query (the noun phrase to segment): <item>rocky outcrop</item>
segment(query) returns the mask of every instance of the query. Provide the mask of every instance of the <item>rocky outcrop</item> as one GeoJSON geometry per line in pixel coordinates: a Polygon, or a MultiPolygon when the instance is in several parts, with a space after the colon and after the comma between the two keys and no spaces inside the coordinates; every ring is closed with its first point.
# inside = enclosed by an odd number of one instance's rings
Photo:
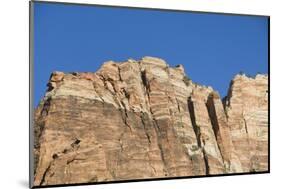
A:
{"type": "Polygon", "coordinates": [[[46,94],[35,111],[34,142],[35,186],[122,180],[155,178],[252,172],[268,171],[268,151],[268,79],[267,75],[258,75],[254,78],[250,78],[244,75],[238,75],[233,79],[228,94],[223,103],[218,93],[210,87],[201,86],[192,82],[185,74],[184,68],[180,65],[172,69],[162,58],[145,57],[138,61],[131,59],[125,62],[118,63],[111,61],[104,63],[96,73],[69,73],[55,72],[51,75],[46,94]]]}
{"type": "Polygon", "coordinates": [[[228,124],[234,149],[240,160],[242,167],[242,171],[246,172],[249,171],[253,171],[268,170],[268,79],[267,75],[259,75],[254,78],[247,77],[244,75],[237,75],[231,83],[228,95],[225,100],[225,108],[228,119],[228,124]]]}

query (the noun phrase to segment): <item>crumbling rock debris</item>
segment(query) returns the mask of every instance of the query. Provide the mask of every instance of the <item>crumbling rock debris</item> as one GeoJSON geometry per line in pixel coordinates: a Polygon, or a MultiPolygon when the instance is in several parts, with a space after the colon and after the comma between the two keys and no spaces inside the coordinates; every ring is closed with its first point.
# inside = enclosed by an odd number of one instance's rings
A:
{"type": "Polygon", "coordinates": [[[268,75],[258,74],[254,79],[243,75],[237,75],[232,81],[227,97],[222,101],[218,93],[211,88],[195,84],[186,75],[182,65],[172,68],[162,59],[151,57],[145,57],[138,61],[131,59],[125,62],[118,63],[111,61],[104,63],[96,73],[68,73],[56,72],[52,73],[48,85],[47,92],[35,111],[34,138],[34,186],[122,180],[187,176],[202,175],[224,174],[246,172],[268,171],[268,75]]]}

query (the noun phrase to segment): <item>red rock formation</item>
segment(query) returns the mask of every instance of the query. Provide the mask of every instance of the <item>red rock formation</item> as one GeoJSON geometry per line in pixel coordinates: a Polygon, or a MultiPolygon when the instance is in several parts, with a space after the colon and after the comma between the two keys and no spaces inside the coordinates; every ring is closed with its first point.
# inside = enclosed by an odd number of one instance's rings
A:
{"type": "Polygon", "coordinates": [[[158,58],[144,57],[140,61],[130,60],[121,63],[107,62],[95,73],[70,73],[54,72],[51,76],[45,96],[40,103],[35,113],[34,140],[34,161],[35,169],[34,186],[49,185],[137,179],[235,173],[239,172],[264,171],[268,170],[267,160],[268,156],[267,142],[268,130],[268,108],[267,83],[268,79],[266,75],[258,75],[254,78],[249,78],[243,75],[237,75],[233,81],[225,101],[224,106],[218,94],[210,87],[206,87],[195,84],[185,76],[184,69],[181,65],[171,69],[165,61],[158,58]]]}
{"type": "Polygon", "coordinates": [[[244,75],[237,75],[233,80],[226,101],[226,114],[228,118],[228,125],[230,128],[232,141],[234,145],[234,149],[242,165],[242,169],[244,172],[266,170],[268,169],[268,79],[267,75],[262,75],[258,74],[255,78],[250,78],[244,75]]]}

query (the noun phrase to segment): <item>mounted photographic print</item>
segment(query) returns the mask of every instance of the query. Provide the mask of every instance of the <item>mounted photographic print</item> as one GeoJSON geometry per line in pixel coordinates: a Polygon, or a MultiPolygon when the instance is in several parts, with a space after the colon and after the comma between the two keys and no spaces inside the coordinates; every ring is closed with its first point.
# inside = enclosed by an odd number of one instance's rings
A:
{"type": "Polygon", "coordinates": [[[269,20],[269,16],[228,14],[142,8],[66,3],[54,3],[39,1],[30,1],[30,187],[45,187],[169,179],[235,175],[242,174],[269,173],[269,20]]]}

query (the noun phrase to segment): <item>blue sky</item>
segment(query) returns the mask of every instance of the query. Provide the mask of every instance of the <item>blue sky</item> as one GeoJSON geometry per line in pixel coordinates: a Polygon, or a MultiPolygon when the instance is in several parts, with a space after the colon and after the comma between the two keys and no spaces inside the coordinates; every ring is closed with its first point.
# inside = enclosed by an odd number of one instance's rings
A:
{"type": "Polygon", "coordinates": [[[242,71],[250,75],[254,75],[259,72],[268,73],[268,38],[267,17],[227,15],[185,12],[134,9],[88,6],[55,4],[36,2],[34,8],[34,105],[36,106],[44,95],[50,74],[56,70],[66,72],[95,72],[103,62],[110,60],[119,61],[124,61],[129,58],[138,59],[144,56],[153,56],[162,58],[171,66],[183,64],[187,75],[194,81],[200,84],[211,86],[220,93],[222,97],[226,95],[231,80],[238,72],[242,71]]]}

